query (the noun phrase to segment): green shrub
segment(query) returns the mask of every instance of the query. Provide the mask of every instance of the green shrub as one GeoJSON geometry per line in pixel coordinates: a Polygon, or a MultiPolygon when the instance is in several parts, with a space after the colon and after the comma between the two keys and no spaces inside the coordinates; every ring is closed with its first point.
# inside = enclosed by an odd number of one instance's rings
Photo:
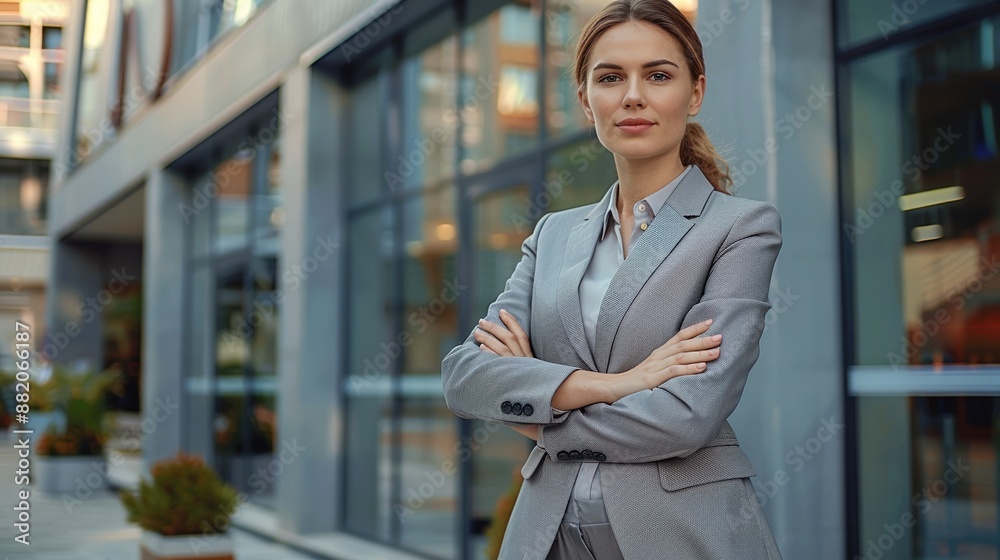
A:
{"type": "Polygon", "coordinates": [[[179,452],[176,457],[159,461],[151,469],[152,481],[141,480],[137,493],[123,491],[118,495],[127,512],[127,520],[147,530],[168,536],[226,533],[231,517],[238,507],[240,497],[236,489],[222,481],[212,469],[198,456],[179,452]]]}

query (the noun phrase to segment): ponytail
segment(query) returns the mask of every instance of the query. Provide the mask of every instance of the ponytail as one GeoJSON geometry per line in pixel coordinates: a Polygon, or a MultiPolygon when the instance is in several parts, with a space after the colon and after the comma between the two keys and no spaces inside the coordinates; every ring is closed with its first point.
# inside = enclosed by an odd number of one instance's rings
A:
{"type": "Polygon", "coordinates": [[[729,194],[727,187],[733,183],[732,179],[729,173],[729,166],[717,152],[704,129],[700,124],[689,122],[686,126],[685,134],[681,143],[680,152],[681,163],[685,166],[693,164],[699,167],[702,172],[716,190],[729,194]]]}

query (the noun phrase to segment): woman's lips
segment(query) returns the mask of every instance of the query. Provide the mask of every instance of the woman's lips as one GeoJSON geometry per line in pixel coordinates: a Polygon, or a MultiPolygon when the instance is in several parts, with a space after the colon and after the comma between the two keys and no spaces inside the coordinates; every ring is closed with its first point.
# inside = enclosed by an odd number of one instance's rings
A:
{"type": "Polygon", "coordinates": [[[646,131],[653,127],[653,124],[645,119],[626,119],[615,125],[620,129],[634,134],[646,131]]]}

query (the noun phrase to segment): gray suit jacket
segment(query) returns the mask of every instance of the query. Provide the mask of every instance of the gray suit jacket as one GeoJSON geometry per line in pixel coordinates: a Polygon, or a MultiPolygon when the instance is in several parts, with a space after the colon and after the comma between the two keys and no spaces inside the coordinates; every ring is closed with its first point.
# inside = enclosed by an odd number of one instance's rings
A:
{"type": "Polygon", "coordinates": [[[552,545],[582,461],[604,461],[599,471],[605,504],[615,537],[626,560],[677,559],[775,559],[781,557],[748,477],[756,474],[727,420],[740,400],[750,369],[758,358],[773,267],[781,246],[781,219],[772,204],[718,193],[696,166],[676,187],[613,278],[600,308],[595,353],[591,353],[584,334],[578,288],[593,253],[612,189],[598,203],[543,215],[522,246],[523,256],[496,301],[489,306],[487,320],[503,325],[498,314],[501,307],[514,315],[530,337],[534,357],[504,357],[481,351],[471,334],[442,361],[443,391],[448,408],[460,417],[481,419],[505,425],[542,424],[541,437],[522,468],[524,480],[504,537],[500,559],[544,559],[552,545]],[[550,399],[563,380],[577,368],[616,374],[632,368],[681,329],[710,318],[715,320],[704,336],[723,333],[720,355],[702,373],[674,378],[656,388],[637,392],[610,405],[597,403],[553,418],[550,399]]]}

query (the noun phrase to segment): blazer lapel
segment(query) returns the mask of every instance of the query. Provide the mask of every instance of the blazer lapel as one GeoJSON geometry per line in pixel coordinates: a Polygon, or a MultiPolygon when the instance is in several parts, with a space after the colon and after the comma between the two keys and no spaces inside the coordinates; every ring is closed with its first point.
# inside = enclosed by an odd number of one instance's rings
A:
{"type": "MultiPolygon", "coordinates": [[[[598,317],[596,337],[595,361],[602,372],[608,371],[612,346],[625,313],[649,278],[695,224],[687,218],[699,216],[714,188],[696,165],[675,188],[648,227],[633,245],[629,254],[613,277],[601,305],[598,317]]],[[[580,246],[591,236],[575,233],[576,241],[571,241],[570,254],[584,251],[580,246]]],[[[599,223],[599,220],[588,220],[576,228],[587,232],[600,230],[586,224],[599,223]]],[[[571,295],[577,303],[577,314],[580,314],[578,294],[575,287],[571,295]]],[[[588,250],[592,253],[596,242],[595,233],[588,250]]],[[[576,278],[576,269],[572,268],[571,278],[576,278]]],[[[589,263],[588,257],[582,267],[584,271],[589,263]]],[[[605,200],[601,212],[606,207],[609,200],[605,200]]],[[[580,336],[570,336],[575,339],[583,337],[581,331],[580,336]]],[[[579,271],[579,278],[582,279],[583,271],[579,271]]],[[[560,298],[565,290],[560,290],[560,298]]]]}
{"type": "Polygon", "coordinates": [[[612,185],[601,200],[570,232],[558,280],[558,307],[562,322],[573,347],[582,361],[593,371],[598,371],[585,334],[579,292],[579,287],[592,258],[600,233],[602,224],[601,219],[610,202],[611,193],[615,190],[612,185]]]}

